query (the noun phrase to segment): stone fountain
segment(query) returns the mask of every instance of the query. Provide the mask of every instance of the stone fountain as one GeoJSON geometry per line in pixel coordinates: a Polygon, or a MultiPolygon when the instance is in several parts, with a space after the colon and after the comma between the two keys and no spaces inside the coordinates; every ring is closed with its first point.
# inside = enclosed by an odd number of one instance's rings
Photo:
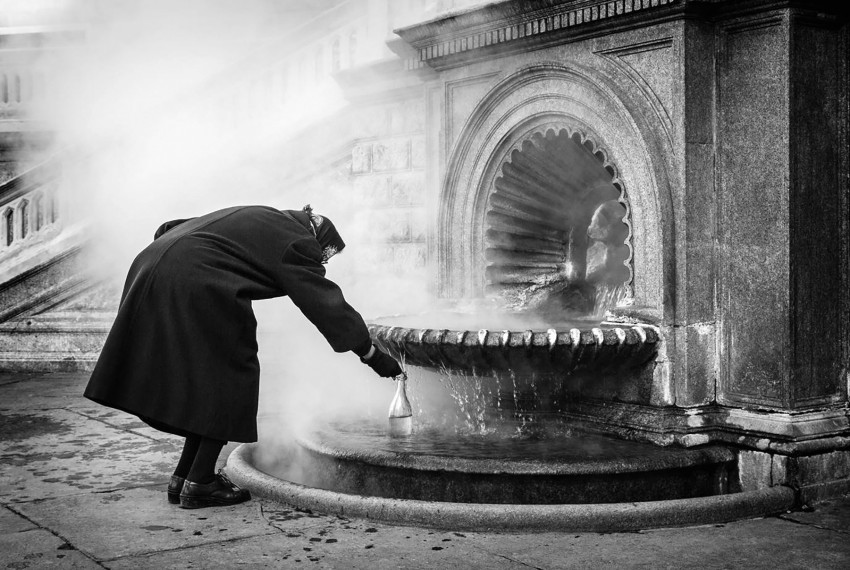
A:
{"type": "Polygon", "coordinates": [[[235,478],[257,491],[303,507],[393,521],[458,528],[496,528],[612,530],[718,521],[777,512],[798,503],[850,491],[850,424],[847,411],[850,265],[847,206],[847,116],[839,110],[847,95],[845,17],[825,7],[806,9],[787,3],[675,0],[499,2],[399,30],[407,70],[421,79],[428,116],[426,173],[438,228],[433,240],[435,294],[458,307],[496,303],[506,312],[481,323],[454,326],[455,312],[372,322],[373,339],[411,365],[490,384],[485,410],[492,421],[551,428],[544,437],[470,440],[465,448],[436,437],[391,441],[367,426],[326,426],[300,439],[300,450],[323,475],[306,486],[269,477],[251,467],[252,448],[242,447],[231,459],[235,478]],[[815,67],[800,46],[817,45],[815,67]]]}

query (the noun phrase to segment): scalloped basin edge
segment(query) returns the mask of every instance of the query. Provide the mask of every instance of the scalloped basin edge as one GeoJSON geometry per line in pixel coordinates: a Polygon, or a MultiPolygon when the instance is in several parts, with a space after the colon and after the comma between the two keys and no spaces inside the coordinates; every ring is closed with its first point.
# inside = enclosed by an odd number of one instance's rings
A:
{"type": "Polygon", "coordinates": [[[642,366],[655,356],[662,338],[657,326],[644,324],[620,325],[613,322],[591,327],[550,328],[546,330],[464,330],[419,328],[369,323],[369,329],[373,340],[390,353],[403,356],[408,364],[439,370],[443,368],[476,372],[485,371],[545,374],[568,373],[580,368],[592,369],[633,368],[642,366]]]}

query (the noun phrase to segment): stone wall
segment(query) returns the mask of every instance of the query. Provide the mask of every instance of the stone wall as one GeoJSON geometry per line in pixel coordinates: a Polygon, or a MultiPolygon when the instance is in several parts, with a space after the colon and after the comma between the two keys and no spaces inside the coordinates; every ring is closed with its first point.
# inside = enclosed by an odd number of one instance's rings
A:
{"type": "Polygon", "coordinates": [[[421,272],[425,266],[427,257],[426,238],[428,229],[425,208],[424,181],[425,158],[424,141],[424,103],[421,98],[364,108],[359,113],[364,128],[362,134],[354,142],[351,158],[352,193],[367,212],[366,223],[373,236],[374,247],[370,253],[374,260],[390,271],[404,270],[421,272]]]}
{"type": "Polygon", "coordinates": [[[656,2],[552,3],[535,11],[518,10],[520,2],[506,2],[400,31],[417,52],[413,62],[431,66],[439,75],[428,87],[428,148],[438,157],[427,165],[428,192],[440,196],[440,224],[436,238],[440,293],[449,298],[480,297],[488,263],[481,245],[483,213],[495,176],[511,151],[554,124],[585,133],[603,150],[623,181],[633,233],[634,306],[618,312],[658,324],[665,342],[649,375],[608,380],[570,408],[571,420],[626,435],[688,446],[720,441],[777,457],[741,460],[742,481],[816,488],[846,488],[847,386],[850,214],[848,208],[847,17],[822,5],[802,7],[787,2],[656,2]],[[764,462],[790,465],[784,478],[763,469],[764,462]]]}

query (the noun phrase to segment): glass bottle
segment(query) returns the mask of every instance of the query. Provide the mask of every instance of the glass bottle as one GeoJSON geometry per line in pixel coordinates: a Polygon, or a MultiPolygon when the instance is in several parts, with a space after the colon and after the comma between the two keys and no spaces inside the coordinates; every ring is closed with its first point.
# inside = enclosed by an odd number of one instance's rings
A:
{"type": "Polygon", "coordinates": [[[406,386],[407,376],[405,372],[396,377],[397,385],[397,390],[389,408],[389,435],[394,436],[409,436],[412,432],[412,407],[406,393],[406,386]]]}

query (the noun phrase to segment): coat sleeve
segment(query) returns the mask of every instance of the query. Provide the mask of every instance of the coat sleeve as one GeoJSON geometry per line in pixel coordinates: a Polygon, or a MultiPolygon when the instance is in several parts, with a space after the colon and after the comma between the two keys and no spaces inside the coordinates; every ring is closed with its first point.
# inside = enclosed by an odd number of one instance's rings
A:
{"type": "Polygon", "coordinates": [[[293,242],[284,253],[283,262],[278,279],[283,288],[294,303],[309,320],[314,324],[336,352],[344,352],[366,344],[370,339],[369,331],[361,315],[347,303],[339,286],[325,277],[325,269],[321,262],[321,248],[314,238],[306,237],[293,242]]]}

